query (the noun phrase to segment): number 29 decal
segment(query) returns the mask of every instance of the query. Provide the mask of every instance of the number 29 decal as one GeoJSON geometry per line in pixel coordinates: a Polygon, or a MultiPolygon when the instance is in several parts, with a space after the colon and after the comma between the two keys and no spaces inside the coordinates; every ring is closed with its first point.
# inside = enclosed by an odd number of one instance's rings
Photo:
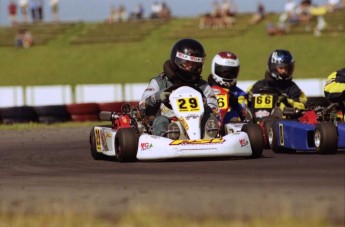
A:
{"type": "Polygon", "coordinates": [[[198,100],[199,99],[191,97],[193,98],[187,98],[177,99],[177,103],[179,108],[178,108],[180,112],[191,112],[200,111],[200,106],[198,102],[198,100]]]}

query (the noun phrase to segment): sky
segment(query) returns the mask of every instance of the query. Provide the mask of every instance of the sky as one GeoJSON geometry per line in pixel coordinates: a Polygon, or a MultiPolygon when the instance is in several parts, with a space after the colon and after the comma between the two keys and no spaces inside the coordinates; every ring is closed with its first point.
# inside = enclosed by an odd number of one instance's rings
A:
{"type": "MultiPolygon", "coordinates": [[[[83,21],[87,22],[92,21],[103,21],[108,17],[111,5],[118,7],[120,5],[124,5],[129,13],[133,11],[136,5],[140,2],[144,5],[145,11],[145,17],[148,17],[151,11],[150,8],[152,4],[155,0],[59,0],[59,7],[60,5],[59,16],[61,21],[83,21]]],[[[172,11],[173,16],[180,17],[195,17],[202,14],[210,12],[214,0],[165,0],[172,11]]],[[[286,0],[232,0],[237,7],[239,12],[255,12],[258,3],[261,2],[265,5],[266,11],[273,12],[282,12],[285,4],[286,0]]],[[[7,9],[10,0],[0,0],[0,26],[9,26],[9,21],[7,9]]],[[[51,19],[51,15],[49,5],[49,0],[43,0],[45,4],[44,7],[44,21],[49,22],[51,19]]],[[[313,4],[321,5],[325,4],[328,0],[313,0],[313,4]]],[[[19,12],[18,20],[21,21],[21,16],[19,12]]],[[[164,1],[164,0],[157,0],[160,2],[164,1]]],[[[296,0],[294,1],[298,2],[301,0],[296,0]]],[[[220,2],[223,0],[217,0],[220,2]]]]}

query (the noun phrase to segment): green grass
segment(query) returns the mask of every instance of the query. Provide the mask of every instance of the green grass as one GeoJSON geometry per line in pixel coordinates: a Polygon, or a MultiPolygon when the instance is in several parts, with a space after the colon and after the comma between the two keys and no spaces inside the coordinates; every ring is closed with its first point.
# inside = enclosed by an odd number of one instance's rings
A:
{"type": "MultiPolygon", "coordinates": [[[[174,19],[159,26],[144,37],[143,41],[93,44],[84,44],[74,45],[70,42],[94,25],[80,23],[58,36],[47,44],[35,46],[28,50],[11,47],[0,47],[0,64],[1,86],[19,85],[24,86],[30,85],[81,84],[121,83],[148,82],[150,78],[162,71],[162,64],[169,56],[171,47],[179,38],[169,38],[169,34],[173,33],[183,37],[185,25],[190,29],[190,24],[197,24],[197,19],[174,19]]],[[[210,63],[214,54],[222,50],[230,50],[238,54],[241,62],[240,80],[256,80],[262,78],[266,67],[267,58],[272,51],[277,48],[289,49],[295,57],[296,63],[295,78],[325,78],[331,72],[345,66],[345,31],[326,32],[320,37],[314,37],[312,33],[300,34],[293,34],[277,37],[268,37],[265,32],[265,22],[254,26],[244,26],[243,20],[238,27],[247,29],[239,35],[224,36],[224,31],[211,30],[202,33],[201,39],[197,37],[200,31],[196,26],[195,33],[189,31],[185,34],[195,34],[195,38],[203,44],[207,53],[207,60],[203,72],[203,77],[206,78],[210,72],[210,63]]]]}

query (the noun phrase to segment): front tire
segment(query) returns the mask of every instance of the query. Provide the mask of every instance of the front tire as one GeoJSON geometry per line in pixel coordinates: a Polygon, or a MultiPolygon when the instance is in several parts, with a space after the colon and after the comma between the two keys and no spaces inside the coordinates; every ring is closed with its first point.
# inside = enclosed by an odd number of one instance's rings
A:
{"type": "Polygon", "coordinates": [[[117,132],[115,136],[115,149],[116,159],[120,162],[132,162],[136,160],[137,151],[138,147],[138,136],[137,131],[133,128],[120,128],[117,132]]]}
{"type": "Polygon", "coordinates": [[[261,128],[258,124],[252,123],[247,123],[249,124],[244,124],[241,130],[242,131],[246,133],[247,133],[251,145],[252,153],[251,158],[257,158],[261,157],[263,152],[264,146],[264,140],[261,128]]]}
{"type": "Polygon", "coordinates": [[[329,122],[322,122],[317,125],[315,130],[314,133],[314,140],[316,151],[321,154],[333,154],[337,152],[337,142],[338,138],[336,126],[333,123],[329,122]]]}

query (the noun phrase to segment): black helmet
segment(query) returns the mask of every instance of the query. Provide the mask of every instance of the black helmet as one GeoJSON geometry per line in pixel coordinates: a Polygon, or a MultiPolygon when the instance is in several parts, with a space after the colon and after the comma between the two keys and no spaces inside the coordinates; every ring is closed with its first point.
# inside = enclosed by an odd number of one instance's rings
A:
{"type": "Polygon", "coordinates": [[[170,57],[170,61],[173,69],[176,74],[182,81],[187,82],[192,82],[200,77],[205,59],[206,54],[202,45],[197,41],[193,39],[181,39],[173,46],[170,57]]]}
{"type": "Polygon", "coordinates": [[[276,80],[281,81],[292,80],[292,76],[294,69],[294,65],[295,61],[292,55],[289,51],[285,50],[278,49],[274,51],[273,51],[270,56],[268,60],[268,71],[271,77],[276,80]]]}

